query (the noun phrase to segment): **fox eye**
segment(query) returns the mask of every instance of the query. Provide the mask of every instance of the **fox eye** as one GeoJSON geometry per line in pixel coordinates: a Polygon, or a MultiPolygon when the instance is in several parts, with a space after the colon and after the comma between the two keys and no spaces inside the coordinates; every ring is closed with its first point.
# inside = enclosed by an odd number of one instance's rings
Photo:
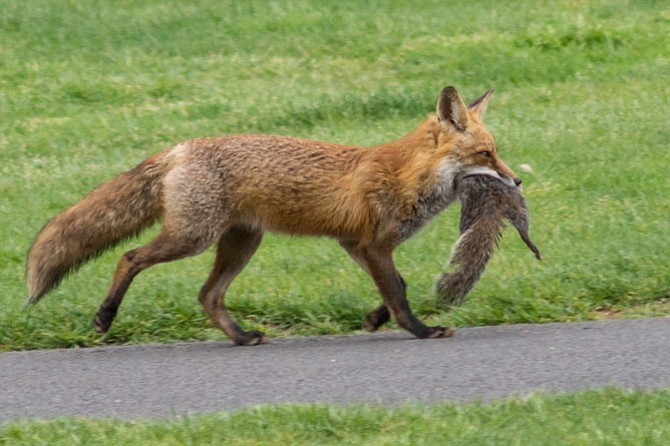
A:
{"type": "Polygon", "coordinates": [[[491,151],[485,150],[484,151],[480,151],[479,154],[487,158],[491,158],[492,154],[491,151]]]}

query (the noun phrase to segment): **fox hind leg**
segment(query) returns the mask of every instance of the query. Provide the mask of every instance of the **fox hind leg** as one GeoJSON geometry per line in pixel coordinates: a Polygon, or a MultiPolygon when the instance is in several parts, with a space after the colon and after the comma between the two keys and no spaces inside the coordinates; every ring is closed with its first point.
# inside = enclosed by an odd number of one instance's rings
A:
{"type": "Polygon", "coordinates": [[[224,304],[225,294],[230,284],[246,265],[261,243],[263,235],[262,231],[239,227],[233,227],[223,234],[219,242],[214,266],[209,277],[199,293],[199,299],[205,311],[213,322],[217,326],[238,345],[256,345],[268,342],[263,332],[255,331],[244,331],[228,312],[224,304]]]}
{"type": "Polygon", "coordinates": [[[142,271],[154,265],[196,255],[202,252],[211,244],[211,239],[204,237],[198,237],[191,234],[181,234],[173,233],[165,227],[158,237],[146,245],[137,249],[126,252],[120,259],[107,295],[97,312],[93,321],[94,330],[99,333],[107,333],[115,317],[125,295],[134,277],[142,271]]]}

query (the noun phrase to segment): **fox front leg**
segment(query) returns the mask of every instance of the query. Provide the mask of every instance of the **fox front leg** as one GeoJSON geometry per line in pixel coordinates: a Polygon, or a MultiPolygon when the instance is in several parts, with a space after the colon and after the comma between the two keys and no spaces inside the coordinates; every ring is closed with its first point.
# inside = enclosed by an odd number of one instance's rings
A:
{"type": "MultiPolygon", "coordinates": [[[[388,308],[385,304],[383,304],[366,314],[363,321],[363,327],[366,331],[373,332],[377,330],[391,319],[391,314],[388,308]]],[[[361,258],[356,248],[357,244],[349,241],[341,240],[340,244],[354,261],[369,275],[371,275],[370,271],[364,259],[361,258]]],[[[405,281],[399,273],[397,273],[405,291],[407,289],[407,285],[405,281]]]]}
{"type": "MultiPolygon", "coordinates": [[[[388,308],[385,304],[383,304],[371,311],[365,316],[363,326],[366,331],[371,332],[378,330],[381,326],[390,321],[391,317],[391,314],[388,308]]],[[[406,294],[407,289],[408,287],[407,283],[402,276],[398,272],[398,277],[406,294]]]]}
{"type": "Polygon", "coordinates": [[[446,327],[437,326],[431,327],[427,326],[417,319],[412,313],[406,298],[406,285],[402,277],[398,274],[390,251],[367,248],[357,252],[357,258],[362,259],[366,267],[378,288],[384,301],[384,305],[373,311],[371,319],[377,317],[379,321],[383,320],[385,310],[389,312],[400,326],[419,338],[427,338],[450,337],[454,331],[446,327]]]}

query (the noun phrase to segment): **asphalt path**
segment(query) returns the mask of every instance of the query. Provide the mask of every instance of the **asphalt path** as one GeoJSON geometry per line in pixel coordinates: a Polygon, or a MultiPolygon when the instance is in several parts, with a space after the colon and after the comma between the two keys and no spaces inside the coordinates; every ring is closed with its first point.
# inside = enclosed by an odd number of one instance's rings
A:
{"type": "Polygon", "coordinates": [[[628,389],[650,389],[670,386],[670,318],[658,318],[557,324],[501,326],[459,329],[450,339],[418,340],[403,332],[342,336],[272,339],[270,344],[256,347],[235,347],[229,342],[213,342],[0,353],[0,420],[23,418],[51,418],[64,415],[127,418],[177,416],[188,413],[232,409],[263,403],[308,402],[367,402],[394,404],[412,401],[456,401],[521,396],[537,391],[554,392],[615,386],[628,389]]]}

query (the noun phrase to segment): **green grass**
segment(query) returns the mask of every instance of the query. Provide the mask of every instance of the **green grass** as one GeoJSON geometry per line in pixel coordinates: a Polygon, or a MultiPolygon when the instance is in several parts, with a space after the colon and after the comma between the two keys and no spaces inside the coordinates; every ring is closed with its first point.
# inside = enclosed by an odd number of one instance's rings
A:
{"type": "MultiPolygon", "coordinates": [[[[397,251],[397,264],[410,285],[409,297],[416,312],[434,322],[453,326],[590,319],[606,314],[658,316],[670,309],[670,276],[667,269],[669,248],[670,86],[668,82],[670,9],[665,1],[430,1],[267,1],[143,1],[4,0],[0,17],[0,298],[0,350],[224,338],[204,316],[195,297],[209,270],[212,254],[150,269],[137,278],[109,335],[100,339],[90,328],[90,321],[105,293],[118,256],[149,239],[156,229],[90,263],[37,306],[25,312],[24,256],[34,236],[45,222],[104,180],[130,168],[149,155],[186,138],[229,133],[278,133],[343,143],[374,144],[397,138],[411,129],[433,110],[440,88],[451,83],[469,100],[493,86],[497,90],[486,117],[508,164],[523,176],[533,220],[532,234],[545,259],[539,264],[510,230],[482,279],[463,306],[446,313],[435,308],[432,283],[446,265],[459,229],[457,205],[397,251]],[[522,173],[520,164],[532,165],[533,173],[522,173]]],[[[362,316],[380,301],[373,284],[332,241],[269,236],[246,270],[232,286],[226,302],[245,326],[267,330],[271,335],[341,333],[360,329],[362,316]]]]}
{"type": "Polygon", "coordinates": [[[304,405],[261,406],[238,411],[203,415],[194,415],[166,420],[136,420],[132,421],[65,419],[50,421],[20,421],[0,425],[0,445],[86,445],[90,444],[157,445],[202,445],[206,444],[245,445],[422,445],[429,444],[470,445],[522,445],[526,446],[555,445],[613,446],[624,445],[665,446],[670,435],[670,391],[642,392],[624,392],[610,389],[569,395],[538,395],[524,399],[505,400],[488,403],[413,405],[391,408],[369,405],[340,406],[304,405]]]}

